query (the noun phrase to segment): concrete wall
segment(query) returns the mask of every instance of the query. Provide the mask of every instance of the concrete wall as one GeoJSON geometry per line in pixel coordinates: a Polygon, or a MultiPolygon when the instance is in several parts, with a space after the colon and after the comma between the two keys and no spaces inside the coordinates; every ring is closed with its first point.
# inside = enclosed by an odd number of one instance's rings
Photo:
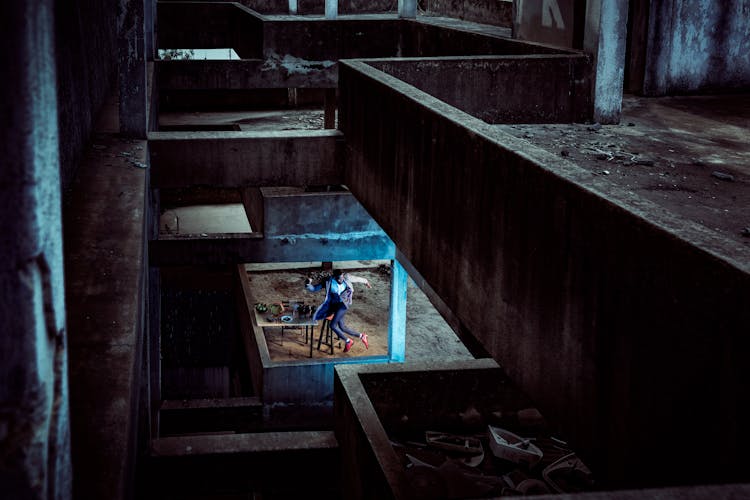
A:
{"type": "Polygon", "coordinates": [[[338,131],[314,131],[246,132],[162,132],[149,134],[150,155],[152,165],[151,180],[153,188],[168,187],[176,188],[203,185],[221,187],[267,186],[295,186],[340,184],[342,166],[338,158],[339,143],[342,136],[338,131]]]}
{"type": "Polygon", "coordinates": [[[54,2],[44,1],[31,6],[21,3],[3,3],[0,9],[0,30],[5,38],[0,53],[4,74],[0,99],[0,126],[3,132],[0,142],[0,220],[3,230],[0,240],[0,356],[0,446],[2,453],[0,473],[3,495],[11,498],[71,498],[70,430],[67,373],[67,341],[63,264],[58,117],[57,79],[55,63],[54,2]]]}
{"type": "Polygon", "coordinates": [[[253,60],[231,61],[163,61],[157,63],[159,88],[163,91],[184,90],[220,89],[241,90],[245,89],[292,88],[336,88],[337,69],[334,61],[320,62],[307,62],[297,61],[284,63],[283,59],[273,61],[253,60]]]}
{"type": "Polygon", "coordinates": [[[163,237],[150,242],[150,261],[153,266],[167,266],[211,264],[229,264],[241,262],[279,262],[330,261],[333,254],[337,260],[366,260],[393,259],[395,252],[394,245],[385,234],[350,193],[305,193],[301,188],[261,188],[263,200],[263,226],[250,235],[227,234],[186,237],[163,237]]]}
{"type": "Polygon", "coordinates": [[[597,178],[536,149],[359,62],[340,63],[340,127],[347,139],[347,185],[443,300],[582,455],[606,487],[688,484],[749,479],[742,462],[750,434],[739,423],[748,420],[750,404],[746,389],[750,374],[743,361],[750,353],[750,310],[745,306],[750,295],[750,260],[746,247],[733,248],[734,255],[720,255],[713,237],[624,192],[607,197],[597,194],[597,178]],[[671,452],[668,463],[661,454],[646,452],[656,443],[671,452]],[[697,429],[712,439],[691,440],[697,429]]]}
{"type": "Polygon", "coordinates": [[[394,76],[455,107],[489,123],[557,123],[583,122],[591,119],[590,87],[591,67],[589,59],[585,55],[572,56],[564,55],[530,56],[489,58],[485,57],[445,58],[425,60],[390,60],[368,61],[369,65],[394,76]]]}
{"type": "Polygon", "coordinates": [[[125,9],[128,0],[119,0],[108,7],[95,0],[75,0],[55,10],[54,30],[50,29],[55,35],[55,54],[57,71],[58,121],[62,139],[59,144],[62,188],[65,192],[70,186],[97,117],[109,93],[116,82],[117,58],[113,56],[118,53],[118,34],[122,21],[118,16],[118,10],[125,9]]]}
{"type": "Polygon", "coordinates": [[[661,0],[650,4],[648,43],[643,91],[645,95],[661,95],[747,88],[750,83],[750,6],[746,0],[729,0],[719,3],[708,0],[702,0],[689,2],[678,0],[661,0]]]}
{"type": "MultiPolygon", "coordinates": [[[[339,0],[338,13],[343,14],[372,13],[392,11],[395,10],[392,0],[339,0]]],[[[239,0],[235,2],[255,11],[262,14],[291,14],[289,0],[239,0]]],[[[323,15],[325,0],[294,0],[297,7],[296,14],[301,15],[323,15]]],[[[226,0],[211,0],[215,2],[223,2],[226,0]]],[[[170,0],[162,0],[163,3],[170,0]]]]}
{"type": "Polygon", "coordinates": [[[506,27],[511,27],[512,23],[513,0],[474,0],[470,1],[454,0],[425,0],[423,6],[424,10],[427,15],[452,17],[469,21],[506,27]]]}
{"type": "Polygon", "coordinates": [[[235,3],[189,2],[157,2],[158,31],[157,36],[157,49],[233,48],[241,58],[260,58],[263,43],[262,32],[262,23],[259,17],[251,11],[235,3]]]}

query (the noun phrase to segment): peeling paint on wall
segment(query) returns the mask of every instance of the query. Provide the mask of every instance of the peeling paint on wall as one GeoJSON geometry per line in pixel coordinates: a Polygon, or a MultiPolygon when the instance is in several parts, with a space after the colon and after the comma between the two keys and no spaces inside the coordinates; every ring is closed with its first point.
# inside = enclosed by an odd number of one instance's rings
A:
{"type": "Polygon", "coordinates": [[[707,0],[684,2],[677,0],[664,0],[653,4],[651,8],[644,90],[645,95],[659,95],[717,90],[738,89],[750,85],[750,0],[729,0],[720,3],[707,0]]]}

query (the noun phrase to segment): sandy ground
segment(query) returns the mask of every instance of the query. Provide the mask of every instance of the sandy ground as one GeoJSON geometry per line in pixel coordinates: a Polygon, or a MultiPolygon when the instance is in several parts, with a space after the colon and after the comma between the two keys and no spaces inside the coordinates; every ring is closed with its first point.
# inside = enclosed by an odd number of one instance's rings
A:
{"type": "MultiPolygon", "coordinates": [[[[388,354],[388,315],[390,299],[390,273],[386,266],[365,268],[346,268],[346,271],[368,279],[372,285],[371,289],[356,283],[353,304],[346,317],[346,323],[350,328],[368,333],[370,346],[367,350],[360,341],[356,341],[354,347],[347,353],[343,353],[343,343],[335,348],[334,357],[354,357],[388,354]]],[[[473,359],[471,355],[419,288],[410,280],[407,292],[406,361],[473,359]]],[[[324,298],[324,292],[311,293],[304,289],[304,281],[307,277],[318,278],[327,274],[319,268],[299,268],[247,272],[254,301],[268,303],[283,300],[300,300],[317,307],[324,298]]],[[[304,330],[286,330],[282,339],[279,328],[263,328],[273,361],[309,359],[309,344],[305,343],[304,330]]],[[[331,357],[330,352],[326,346],[317,349],[317,341],[320,331],[319,326],[315,331],[314,358],[331,357]]]]}

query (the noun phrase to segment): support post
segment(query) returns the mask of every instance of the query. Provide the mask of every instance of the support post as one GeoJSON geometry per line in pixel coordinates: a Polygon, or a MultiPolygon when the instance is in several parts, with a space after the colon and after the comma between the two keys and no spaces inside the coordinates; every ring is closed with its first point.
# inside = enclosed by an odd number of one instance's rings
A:
{"type": "Polygon", "coordinates": [[[594,83],[593,87],[594,121],[604,124],[618,124],[621,117],[627,32],[628,0],[593,0],[587,3],[586,22],[586,31],[584,35],[584,49],[594,56],[594,83]]]}
{"type": "Polygon", "coordinates": [[[127,4],[122,34],[119,39],[119,113],[120,131],[123,135],[131,137],[145,139],[148,127],[147,102],[146,42],[145,35],[145,7],[144,3],[149,0],[135,0],[127,4]]]}
{"type": "Polygon", "coordinates": [[[408,275],[404,268],[396,260],[392,260],[391,285],[390,309],[389,326],[389,361],[403,362],[405,358],[406,316],[406,308],[408,281],[408,275]]]}
{"type": "Polygon", "coordinates": [[[415,19],[417,12],[417,4],[416,0],[398,0],[398,14],[399,18],[415,19]]]}
{"type": "Polygon", "coordinates": [[[298,0],[288,0],[288,4],[289,14],[292,15],[296,15],[298,11],[298,0]]]}
{"type": "Polygon", "coordinates": [[[324,94],[324,129],[335,129],[336,127],[335,121],[336,111],[336,88],[332,89],[325,89],[324,94]]]}
{"type": "Polygon", "coordinates": [[[336,20],[338,13],[338,0],[325,0],[325,19],[332,20],[336,20]]]}

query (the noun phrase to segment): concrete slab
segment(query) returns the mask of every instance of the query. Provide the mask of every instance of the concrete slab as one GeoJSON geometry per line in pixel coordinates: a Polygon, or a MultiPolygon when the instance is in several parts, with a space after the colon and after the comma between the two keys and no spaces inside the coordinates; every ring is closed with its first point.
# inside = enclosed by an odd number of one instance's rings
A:
{"type": "Polygon", "coordinates": [[[152,187],[189,187],[195,185],[202,185],[218,187],[271,186],[295,186],[341,184],[341,166],[338,157],[342,135],[339,131],[322,130],[318,131],[248,132],[157,132],[148,134],[152,166],[151,179],[152,187]]]}
{"type": "Polygon", "coordinates": [[[163,212],[160,217],[160,233],[172,235],[230,233],[248,233],[252,232],[244,207],[240,202],[236,204],[183,206],[171,208],[163,207],[163,212]]]}

